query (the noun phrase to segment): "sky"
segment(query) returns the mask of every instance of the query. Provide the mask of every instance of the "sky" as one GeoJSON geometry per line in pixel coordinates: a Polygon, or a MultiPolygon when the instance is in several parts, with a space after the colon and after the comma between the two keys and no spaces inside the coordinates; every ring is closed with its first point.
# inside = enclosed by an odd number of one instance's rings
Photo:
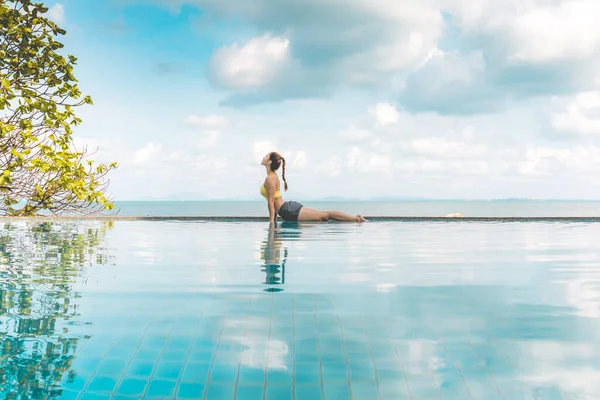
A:
{"type": "Polygon", "coordinates": [[[529,198],[596,199],[600,196],[600,38],[600,2],[594,0],[288,0],[64,0],[48,3],[50,17],[68,32],[62,39],[66,52],[79,58],[75,73],[83,92],[92,96],[95,104],[77,111],[84,123],[75,129],[76,144],[95,150],[94,161],[117,161],[120,167],[111,173],[109,192],[115,200],[164,199],[261,199],[259,189],[266,173],[259,160],[269,151],[278,151],[286,157],[289,189],[284,198],[297,201],[335,197],[367,199],[383,197],[449,199],[529,198]]]}

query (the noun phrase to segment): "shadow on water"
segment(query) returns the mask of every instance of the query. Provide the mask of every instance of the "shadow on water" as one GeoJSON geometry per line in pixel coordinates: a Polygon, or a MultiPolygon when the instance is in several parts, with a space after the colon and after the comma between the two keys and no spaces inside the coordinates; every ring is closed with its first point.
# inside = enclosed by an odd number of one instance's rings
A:
{"type": "Polygon", "coordinates": [[[93,263],[98,264],[111,263],[110,255],[100,247],[104,240],[105,233],[112,228],[112,222],[86,226],[76,223],[6,223],[0,227],[0,397],[42,399],[61,397],[60,381],[69,378],[69,370],[81,341],[89,337],[81,332],[73,333],[70,327],[79,322],[78,302],[79,294],[71,288],[85,268],[93,263]]]}

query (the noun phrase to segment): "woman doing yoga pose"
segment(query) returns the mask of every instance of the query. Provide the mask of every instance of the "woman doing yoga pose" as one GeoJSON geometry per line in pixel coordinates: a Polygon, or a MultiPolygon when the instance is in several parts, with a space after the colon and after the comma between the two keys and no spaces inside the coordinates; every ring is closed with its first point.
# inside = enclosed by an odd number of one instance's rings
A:
{"type": "Polygon", "coordinates": [[[263,184],[260,189],[260,193],[266,198],[269,212],[270,222],[274,223],[278,214],[285,221],[324,221],[333,220],[346,221],[365,222],[366,220],[360,215],[353,216],[339,211],[323,211],[309,208],[296,201],[284,201],[280,189],[280,181],[276,172],[281,166],[282,170],[282,178],[284,182],[284,190],[287,191],[288,187],[285,176],[285,169],[286,163],[284,158],[277,152],[271,152],[264,157],[261,163],[266,169],[267,176],[263,184]]]}

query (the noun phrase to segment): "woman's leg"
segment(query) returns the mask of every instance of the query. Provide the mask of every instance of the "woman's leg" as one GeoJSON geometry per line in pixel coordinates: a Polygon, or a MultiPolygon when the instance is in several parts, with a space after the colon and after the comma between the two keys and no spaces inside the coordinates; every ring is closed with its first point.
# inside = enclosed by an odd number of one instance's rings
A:
{"type": "Polygon", "coordinates": [[[366,221],[361,215],[354,216],[338,211],[323,211],[310,208],[306,207],[302,207],[298,216],[298,221],[326,221],[331,219],[335,220],[344,221],[349,221],[362,222],[366,221]]]}

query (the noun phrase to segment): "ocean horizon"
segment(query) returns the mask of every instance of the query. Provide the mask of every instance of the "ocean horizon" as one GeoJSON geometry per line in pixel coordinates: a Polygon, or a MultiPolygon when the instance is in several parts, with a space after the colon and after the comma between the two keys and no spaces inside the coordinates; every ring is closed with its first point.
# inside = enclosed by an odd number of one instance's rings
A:
{"type": "MultiPolygon", "coordinates": [[[[353,214],[362,214],[366,216],[405,217],[431,217],[442,216],[449,213],[459,213],[466,217],[592,217],[600,215],[600,200],[520,199],[460,200],[452,199],[382,200],[322,199],[301,201],[307,207],[325,210],[338,210],[353,214]]],[[[115,209],[110,212],[121,216],[190,216],[259,217],[268,215],[267,207],[264,200],[242,200],[229,199],[225,200],[145,200],[115,201],[115,209]]]]}

